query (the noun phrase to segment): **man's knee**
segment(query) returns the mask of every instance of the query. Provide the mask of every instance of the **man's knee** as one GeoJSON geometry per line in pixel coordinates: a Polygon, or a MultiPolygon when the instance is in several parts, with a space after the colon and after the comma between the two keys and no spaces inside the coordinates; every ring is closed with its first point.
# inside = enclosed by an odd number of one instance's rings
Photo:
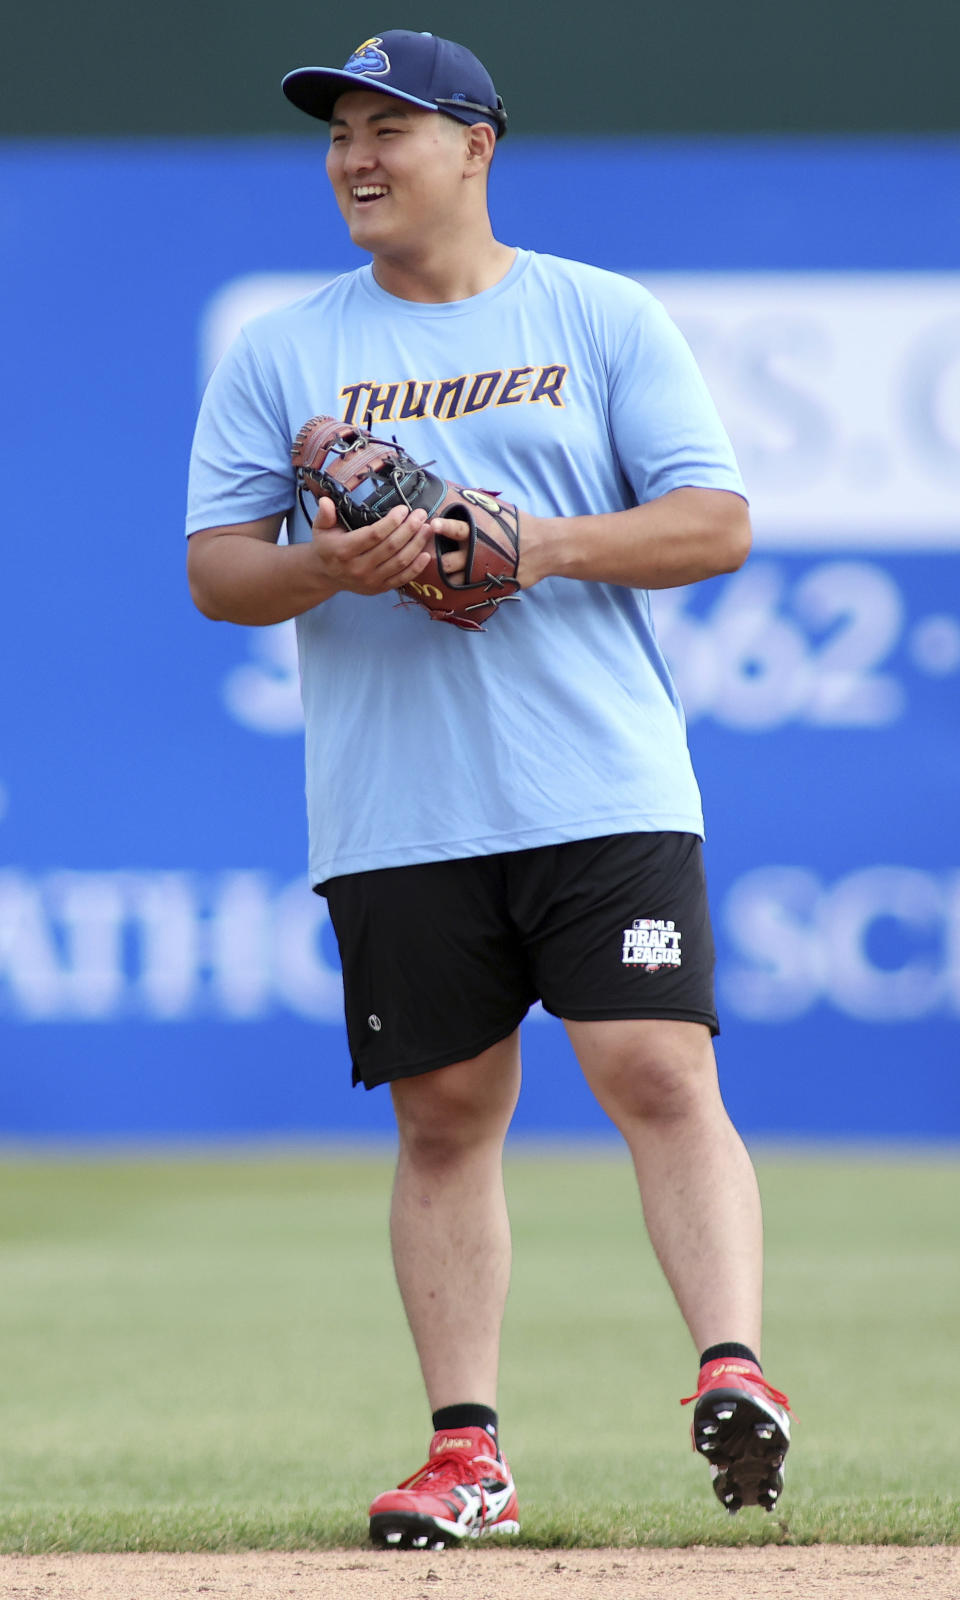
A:
{"type": "Polygon", "coordinates": [[[673,1121],[697,1115],[708,1104],[712,1106],[719,1095],[714,1054],[709,1030],[699,1023],[647,1020],[568,1024],[571,1040],[591,1090],[615,1121],[673,1121]]]}
{"type": "Polygon", "coordinates": [[[514,1110],[519,1090],[519,1053],[515,1039],[502,1041],[474,1059],[390,1084],[401,1147],[406,1154],[431,1162],[455,1160],[474,1147],[492,1142],[503,1142],[514,1110]]]}

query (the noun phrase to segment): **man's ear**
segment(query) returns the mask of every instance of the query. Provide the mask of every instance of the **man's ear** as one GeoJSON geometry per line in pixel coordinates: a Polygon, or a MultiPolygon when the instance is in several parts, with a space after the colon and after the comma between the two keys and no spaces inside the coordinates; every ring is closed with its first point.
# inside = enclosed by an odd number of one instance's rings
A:
{"type": "Polygon", "coordinates": [[[466,136],[465,149],[466,162],[465,175],[471,176],[486,171],[491,163],[496,143],[496,135],[492,127],[487,122],[479,122],[471,125],[465,125],[466,136]]]}

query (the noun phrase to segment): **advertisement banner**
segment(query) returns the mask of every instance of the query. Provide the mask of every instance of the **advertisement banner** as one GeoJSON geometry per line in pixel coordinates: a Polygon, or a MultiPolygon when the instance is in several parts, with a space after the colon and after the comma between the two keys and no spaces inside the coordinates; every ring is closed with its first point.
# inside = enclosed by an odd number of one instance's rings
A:
{"type": "MultiPolygon", "coordinates": [[[[244,320],[360,263],[324,186],[321,151],[301,141],[250,144],[9,145],[0,150],[4,347],[5,610],[0,721],[0,1140],[381,1135],[392,1127],[388,1095],[350,1090],[336,947],[324,905],[307,884],[300,701],[292,623],[257,630],[207,622],[191,606],[184,579],[183,510],[188,449],[202,383],[244,320]]],[[[661,298],[690,341],[733,438],[751,497],[756,551],[738,574],[654,596],[658,629],[682,696],[707,815],[706,857],[718,946],[719,1056],[725,1099],[748,1136],[937,1139],[960,1138],[960,333],[960,144],[918,141],[836,144],[816,140],[802,162],[797,144],[526,144],[497,153],[493,212],[502,238],[635,275],[661,298]]],[[[515,1125],[519,1133],[599,1137],[611,1130],[581,1082],[560,1024],[535,1011],[525,1026],[525,1086],[515,1125]]]]}

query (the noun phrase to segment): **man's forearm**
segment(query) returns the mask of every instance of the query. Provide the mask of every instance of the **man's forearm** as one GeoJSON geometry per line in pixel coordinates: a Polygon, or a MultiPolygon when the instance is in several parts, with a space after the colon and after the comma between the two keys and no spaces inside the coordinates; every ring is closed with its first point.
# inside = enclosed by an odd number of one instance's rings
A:
{"type": "Polygon", "coordinates": [[[574,517],[525,519],[527,538],[521,525],[521,581],[529,585],[549,575],[649,589],[676,587],[738,569],[748,556],[751,540],[748,504],[737,494],[718,490],[678,489],[643,505],[620,512],[574,517]]]}
{"type": "Polygon", "coordinates": [[[293,618],[332,597],[338,587],[320,574],[312,544],[283,545],[238,534],[224,533],[190,551],[189,576],[191,594],[196,607],[209,618],[247,625],[269,625],[293,618]]]}

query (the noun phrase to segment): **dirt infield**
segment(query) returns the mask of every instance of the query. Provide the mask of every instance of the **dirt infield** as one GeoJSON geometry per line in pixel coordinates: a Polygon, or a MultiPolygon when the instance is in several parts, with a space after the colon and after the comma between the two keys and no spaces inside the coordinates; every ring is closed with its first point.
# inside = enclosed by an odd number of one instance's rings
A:
{"type": "Polygon", "coordinates": [[[876,1600],[880,1597],[956,1600],[960,1593],[960,1547],[820,1546],[795,1548],[776,1546],[742,1549],[515,1551],[472,1547],[463,1551],[428,1553],[342,1551],[314,1553],[60,1555],[0,1558],[0,1596],[27,1600],[162,1600],[204,1594],[231,1600],[314,1600],[551,1600],[783,1600],[876,1600]]]}

